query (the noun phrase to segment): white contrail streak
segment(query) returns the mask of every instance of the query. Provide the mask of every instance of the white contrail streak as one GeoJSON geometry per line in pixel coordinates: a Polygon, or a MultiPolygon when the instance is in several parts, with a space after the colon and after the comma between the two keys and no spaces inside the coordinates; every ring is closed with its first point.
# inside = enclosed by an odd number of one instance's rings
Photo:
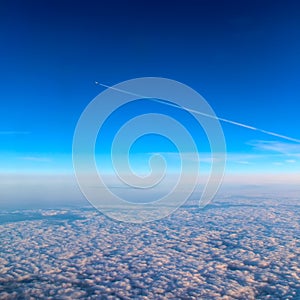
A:
{"type": "MultiPolygon", "coordinates": [[[[199,111],[193,110],[186,107],[174,105],[174,104],[159,100],[155,99],[153,99],[153,101],[181,109],[197,114],[210,118],[218,120],[222,122],[228,123],[234,125],[263,133],[268,135],[277,137],[283,139],[298,143],[300,143],[300,139],[298,139],[287,136],[273,132],[258,128],[241,123],[223,118],[203,113],[199,111]]],[[[139,97],[140,98],[147,98],[147,97],[140,95],[124,90],[120,89],[95,81],[95,84],[103,87],[124,93],[139,97]]]]}

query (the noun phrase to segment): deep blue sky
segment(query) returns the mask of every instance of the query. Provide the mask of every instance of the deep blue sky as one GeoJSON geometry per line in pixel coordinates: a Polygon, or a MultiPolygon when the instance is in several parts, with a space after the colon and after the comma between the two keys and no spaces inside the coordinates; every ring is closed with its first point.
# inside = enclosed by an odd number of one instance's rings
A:
{"type": "MultiPolygon", "coordinates": [[[[300,139],[299,101],[300,97],[299,81],[300,75],[300,3],[296,1],[218,1],[205,0],[199,1],[8,1],[0,1],[0,27],[1,45],[0,49],[1,79],[0,145],[2,170],[62,169],[70,167],[70,162],[73,132],[82,110],[102,89],[94,84],[95,80],[111,85],[131,78],[147,76],[167,77],[187,84],[202,94],[219,116],[300,139]]],[[[240,163],[248,166],[251,155],[274,156],[268,165],[271,169],[281,167],[288,161],[286,169],[299,160],[299,148],[284,141],[231,125],[223,124],[229,152],[233,155],[241,155],[240,163]]]]}

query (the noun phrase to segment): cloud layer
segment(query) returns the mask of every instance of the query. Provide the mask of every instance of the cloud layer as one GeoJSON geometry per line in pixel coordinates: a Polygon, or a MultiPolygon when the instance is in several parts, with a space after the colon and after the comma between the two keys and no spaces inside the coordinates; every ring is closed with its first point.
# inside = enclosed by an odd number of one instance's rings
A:
{"type": "Polygon", "coordinates": [[[260,188],[251,189],[246,191],[241,189],[239,194],[225,193],[205,210],[201,210],[191,201],[168,218],[155,222],[142,225],[131,225],[113,222],[92,209],[80,210],[31,210],[2,213],[0,220],[4,220],[0,226],[1,250],[0,265],[0,299],[36,297],[37,298],[104,299],[279,299],[299,299],[300,294],[299,239],[299,199],[297,193],[284,193],[279,197],[277,192],[260,188]]]}

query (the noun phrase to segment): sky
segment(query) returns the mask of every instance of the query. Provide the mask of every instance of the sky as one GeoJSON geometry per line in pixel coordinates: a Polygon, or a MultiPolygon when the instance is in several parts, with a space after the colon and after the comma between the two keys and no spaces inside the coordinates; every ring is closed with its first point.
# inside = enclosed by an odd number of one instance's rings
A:
{"type": "MultiPolygon", "coordinates": [[[[0,1],[0,34],[1,38],[0,59],[1,100],[0,121],[0,170],[1,174],[12,173],[72,173],[72,142],[75,126],[82,112],[92,99],[105,89],[95,84],[95,80],[110,86],[125,80],[140,77],[165,77],[184,83],[200,93],[212,107],[217,116],[294,138],[300,139],[299,99],[300,57],[300,3],[296,1],[232,1],[214,1],[62,1],[0,1]]],[[[230,124],[222,123],[228,152],[227,172],[240,174],[249,173],[289,173],[299,175],[300,161],[300,144],[230,124]]],[[[163,113],[167,109],[157,103],[141,102],[124,107],[123,113],[117,112],[106,126],[105,143],[109,142],[117,129],[116,125],[142,112],[157,111],[163,113]]],[[[133,149],[136,154],[144,153],[165,152],[167,160],[171,161],[175,145],[157,136],[149,136],[136,142],[133,149]]],[[[193,125],[193,120],[187,113],[169,107],[167,113],[180,120],[191,130],[204,160],[209,160],[209,150],[199,127],[193,125]]],[[[97,144],[99,156],[107,151],[97,144]]]]}

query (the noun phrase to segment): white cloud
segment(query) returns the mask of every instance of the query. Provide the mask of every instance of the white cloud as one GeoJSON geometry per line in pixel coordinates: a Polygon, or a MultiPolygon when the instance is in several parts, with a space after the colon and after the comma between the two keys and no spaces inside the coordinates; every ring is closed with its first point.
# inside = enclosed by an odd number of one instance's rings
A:
{"type": "MultiPolygon", "coordinates": [[[[260,151],[255,150],[247,152],[235,152],[237,153],[230,152],[226,154],[226,164],[225,173],[233,173],[238,174],[250,173],[254,174],[267,173],[293,173],[297,172],[298,168],[299,159],[297,159],[298,155],[300,158],[300,153],[296,152],[300,146],[296,144],[282,143],[267,143],[263,141],[257,142],[257,146],[261,146],[260,150],[267,148],[268,150],[260,151]],[[293,152],[283,153],[290,147],[293,152]],[[273,151],[271,152],[270,147],[273,151]]],[[[208,152],[204,153],[199,153],[199,160],[195,159],[195,155],[191,153],[183,153],[182,156],[184,160],[188,160],[195,163],[199,163],[201,174],[208,173],[212,165],[211,153],[208,152]]],[[[167,159],[176,160],[180,159],[177,153],[160,153],[167,159]]],[[[218,155],[216,155],[217,161],[218,163],[218,155]]]]}
{"type": "Polygon", "coordinates": [[[255,150],[264,151],[268,151],[275,152],[283,154],[290,156],[300,156],[300,144],[274,141],[256,140],[257,141],[253,141],[249,142],[249,146],[250,144],[255,150]]]}
{"type": "Polygon", "coordinates": [[[51,162],[52,160],[52,159],[47,157],[33,156],[25,156],[21,157],[18,157],[19,159],[28,161],[39,162],[51,162]]]}
{"type": "Polygon", "coordinates": [[[30,132],[26,131],[0,131],[0,135],[23,135],[30,134],[30,132]]]}
{"type": "Polygon", "coordinates": [[[284,161],[287,163],[293,163],[291,164],[298,162],[296,160],[292,159],[288,159],[284,161]]]}
{"type": "Polygon", "coordinates": [[[284,165],[283,164],[282,162],[273,162],[273,165],[280,166],[284,165]]]}
{"type": "Polygon", "coordinates": [[[248,161],[236,161],[236,163],[247,165],[252,164],[248,161]]]}

